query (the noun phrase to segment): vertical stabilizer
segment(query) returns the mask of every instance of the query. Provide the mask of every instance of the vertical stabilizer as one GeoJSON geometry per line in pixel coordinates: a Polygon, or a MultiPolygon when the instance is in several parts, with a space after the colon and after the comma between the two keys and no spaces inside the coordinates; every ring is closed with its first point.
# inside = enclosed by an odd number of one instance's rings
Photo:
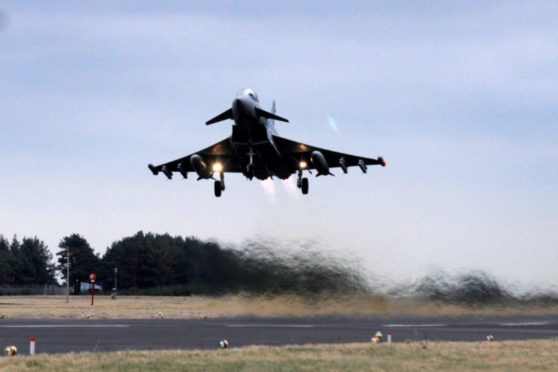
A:
{"type": "MultiPolygon", "coordinates": [[[[274,119],[270,119],[269,122],[270,127],[273,134],[277,135],[277,132],[275,128],[275,121],[274,119]]],[[[271,113],[274,114],[276,113],[276,105],[275,100],[273,100],[271,109],[271,113]]]]}

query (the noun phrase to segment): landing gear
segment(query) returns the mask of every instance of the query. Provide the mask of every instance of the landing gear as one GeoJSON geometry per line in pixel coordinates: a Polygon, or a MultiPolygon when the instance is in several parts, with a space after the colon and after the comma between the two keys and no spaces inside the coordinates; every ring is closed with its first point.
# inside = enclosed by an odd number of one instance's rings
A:
{"type": "Polygon", "coordinates": [[[249,157],[249,163],[246,168],[247,179],[252,180],[254,176],[255,172],[254,165],[254,161],[253,159],[255,154],[252,148],[251,142],[249,146],[249,151],[247,154],[249,157]]]}
{"type": "Polygon", "coordinates": [[[225,189],[225,184],[224,173],[220,173],[220,179],[222,190],[223,192],[225,189]]]}
{"type": "Polygon", "coordinates": [[[308,194],[309,188],[309,183],[308,178],[304,177],[302,177],[302,172],[300,169],[298,172],[297,185],[297,187],[301,189],[303,195],[304,193],[304,195],[308,194]]]}
{"type": "Polygon", "coordinates": [[[215,181],[214,184],[214,193],[216,197],[220,197],[223,189],[222,190],[222,186],[221,181],[215,181]]]}
{"type": "Polygon", "coordinates": [[[308,195],[309,187],[309,183],[308,178],[304,177],[306,178],[302,178],[301,182],[301,186],[302,194],[306,195],[307,193],[308,195]]]}
{"type": "Polygon", "coordinates": [[[255,172],[253,164],[249,164],[247,167],[246,173],[246,177],[250,180],[252,180],[255,174],[255,172]]]}
{"type": "Polygon", "coordinates": [[[216,197],[220,197],[222,193],[225,189],[225,186],[224,175],[222,172],[220,175],[220,180],[214,182],[214,193],[216,197]]]}

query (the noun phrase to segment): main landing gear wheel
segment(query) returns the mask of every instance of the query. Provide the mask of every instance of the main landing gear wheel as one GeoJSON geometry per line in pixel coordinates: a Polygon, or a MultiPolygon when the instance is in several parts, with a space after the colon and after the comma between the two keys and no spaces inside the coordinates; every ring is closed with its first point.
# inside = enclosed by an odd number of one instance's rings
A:
{"type": "Polygon", "coordinates": [[[301,181],[301,186],[302,194],[306,195],[307,193],[308,195],[309,187],[309,183],[308,178],[304,177],[301,181]]]}
{"type": "Polygon", "coordinates": [[[215,181],[214,184],[214,193],[216,197],[220,197],[223,190],[223,189],[221,181],[215,181]]]}

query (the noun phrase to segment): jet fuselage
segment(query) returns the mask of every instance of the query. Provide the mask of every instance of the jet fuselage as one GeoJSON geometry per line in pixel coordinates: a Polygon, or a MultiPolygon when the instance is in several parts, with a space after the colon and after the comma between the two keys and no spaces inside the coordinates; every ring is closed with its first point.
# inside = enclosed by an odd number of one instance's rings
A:
{"type": "Polygon", "coordinates": [[[243,89],[232,102],[232,116],[234,121],[233,134],[231,137],[231,143],[244,165],[244,175],[250,179],[254,177],[263,180],[274,175],[280,178],[287,178],[292,174],[292,170],[283,169],[280,153],[273,142],[273,134],[277,134],[274,128],[274,120],[266,118],[264,115],[275,114],[262,110],[256,93],[250,89],[243,89]]]}

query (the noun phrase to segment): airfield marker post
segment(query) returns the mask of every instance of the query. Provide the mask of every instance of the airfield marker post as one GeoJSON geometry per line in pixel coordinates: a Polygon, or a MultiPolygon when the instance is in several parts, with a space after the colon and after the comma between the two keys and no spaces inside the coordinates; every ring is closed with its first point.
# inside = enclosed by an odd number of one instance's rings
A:
{"type": "Polygon", "coordinates": [[[387,337],[387,343],[391,343],[392,341],[392,332],[390,332],[392,331],[388,332],[387,337]]]}
{"type": "Polygon", "coordinates": [[[91,289],[91,306],[95,305],[94,304],[94,297],[95,287],[96,275],[95,273],[91,273],[89,277],[90,281],[91,289]]]}
{"type": "Polygon", "coordinates": [[[30,339],[30,346],[29,353],[30,355],[34,355],[35,353],[35,346],[36,340],[35,336],[31,336],[30,339]]]}

